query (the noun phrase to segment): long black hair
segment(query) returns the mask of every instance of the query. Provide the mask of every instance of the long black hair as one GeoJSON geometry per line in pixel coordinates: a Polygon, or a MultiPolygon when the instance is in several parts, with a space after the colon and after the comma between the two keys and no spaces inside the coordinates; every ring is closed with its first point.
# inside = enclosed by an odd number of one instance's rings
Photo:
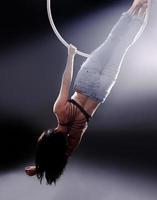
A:
{"type": "Polygon", "coordinates": [[[52,183],[56,184],[57,179],[62,175],[67,163],[68,157],[66,156],[66,152],[68,144],[67,135],[64,133],[60,132],[56,132],[52,129],[48,129],[50,130],[45,131],[42,138],[38,143],[37,146],[35,162],[37,175],[37,177],[41,183],[44,176],[45,176],[47,183],[47,184],[51,185],[52,183]]]}

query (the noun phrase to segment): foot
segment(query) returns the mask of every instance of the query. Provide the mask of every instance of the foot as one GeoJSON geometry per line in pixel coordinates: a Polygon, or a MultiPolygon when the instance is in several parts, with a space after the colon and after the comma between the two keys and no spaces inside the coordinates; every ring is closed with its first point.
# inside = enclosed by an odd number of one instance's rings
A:
{"type": "Polygon", "coordinates": [[[134,0],[133,5],[133,7],[138,8],[140,8],[144,6],[145,7],[146,5],[147,7],[150,0],[134,0]]]}
{"type": "MultiPolygon", "coordinates": [[[[146,11],[151,0],[134,0],[134,1],[131,7],[128,11],[129,13],[135,15],[133,14],[137,14],[138,15],[141,9],[146,11]]],[[[142,12],[143,14],[143,11],[142,12]]]]}

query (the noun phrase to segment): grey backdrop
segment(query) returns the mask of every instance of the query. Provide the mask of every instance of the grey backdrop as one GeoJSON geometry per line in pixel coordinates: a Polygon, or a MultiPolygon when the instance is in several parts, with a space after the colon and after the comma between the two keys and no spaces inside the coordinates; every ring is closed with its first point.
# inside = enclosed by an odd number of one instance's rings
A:
{"type": "MultiPolygon", "coordinates": [[[[92,120],[79,148],[71,160],[64,175],[58,183],[56,187],[40,186],[36,179],[25,176],[23,169],[26,165],[32,163],[37,138],[43,130],[56,125],[56,120],[52,113],[52,107],[59,90],[61,77],[66,63],[67,50],[57,39],[51,29],[46,14],[46,1],[17,1],[1,4],[0,21],[1,25],[0,34],[0,109],[0,125],[1,129],[0,152],[0,168],[1,172],[0,185],[0,199],[7,200],[43,199],[68,200],[90,199],[117,200],[145,200],[156,199],[156,170],[157,166],[156,149],[157,135],[156,137],[157,123],[156,95],[157,81],[156,76],[157,72],[156,45],[156,12],[157,2],[153,1],[148,27],[141,38],[130,50],[125,59],[116,85],[104,104],[100,108],[92,120]]],[[[89,52],[98,46],[105,39],[111,28],[119,17],[121,12],[125,11],[131,3],[130,1],[83,1],[55,1],[52,8],[57,26],[65,39],[75,45],[80,49],[89,52]]],[[[77,56],[75,61],[74,78],[84,58],[77,56]]]]}

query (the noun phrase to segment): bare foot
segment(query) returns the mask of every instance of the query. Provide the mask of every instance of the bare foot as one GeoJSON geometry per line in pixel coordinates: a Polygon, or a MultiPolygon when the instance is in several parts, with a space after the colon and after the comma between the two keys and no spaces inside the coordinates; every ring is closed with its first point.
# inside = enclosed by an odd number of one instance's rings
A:
{"type": "Polygon", "coordinates": [[[150,0],[134,0],[134,1],[132,5],[128,11],[130,14],[136,14],[141,16],[146,14],[146,11],[148,7],[150,2],[152,1],[150,0]]]}
{"type": "Polygon", "coordinates": [[[134,0],[133,5],[133,6],[137,7],[148,6],[148,4],[150,0],[134,0]]]}

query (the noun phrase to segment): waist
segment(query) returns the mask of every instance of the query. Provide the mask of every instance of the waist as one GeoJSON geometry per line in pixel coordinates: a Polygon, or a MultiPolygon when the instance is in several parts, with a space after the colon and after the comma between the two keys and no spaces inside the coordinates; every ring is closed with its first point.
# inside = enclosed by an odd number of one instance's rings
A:
{"type": "Polygon", "coordinates": [[[69,99],[68,102],[69,102],[76,106],[85,117],[87,122],[88,123],[91,118],[91,116],[79,103],[73,99],[69,99]]]}

